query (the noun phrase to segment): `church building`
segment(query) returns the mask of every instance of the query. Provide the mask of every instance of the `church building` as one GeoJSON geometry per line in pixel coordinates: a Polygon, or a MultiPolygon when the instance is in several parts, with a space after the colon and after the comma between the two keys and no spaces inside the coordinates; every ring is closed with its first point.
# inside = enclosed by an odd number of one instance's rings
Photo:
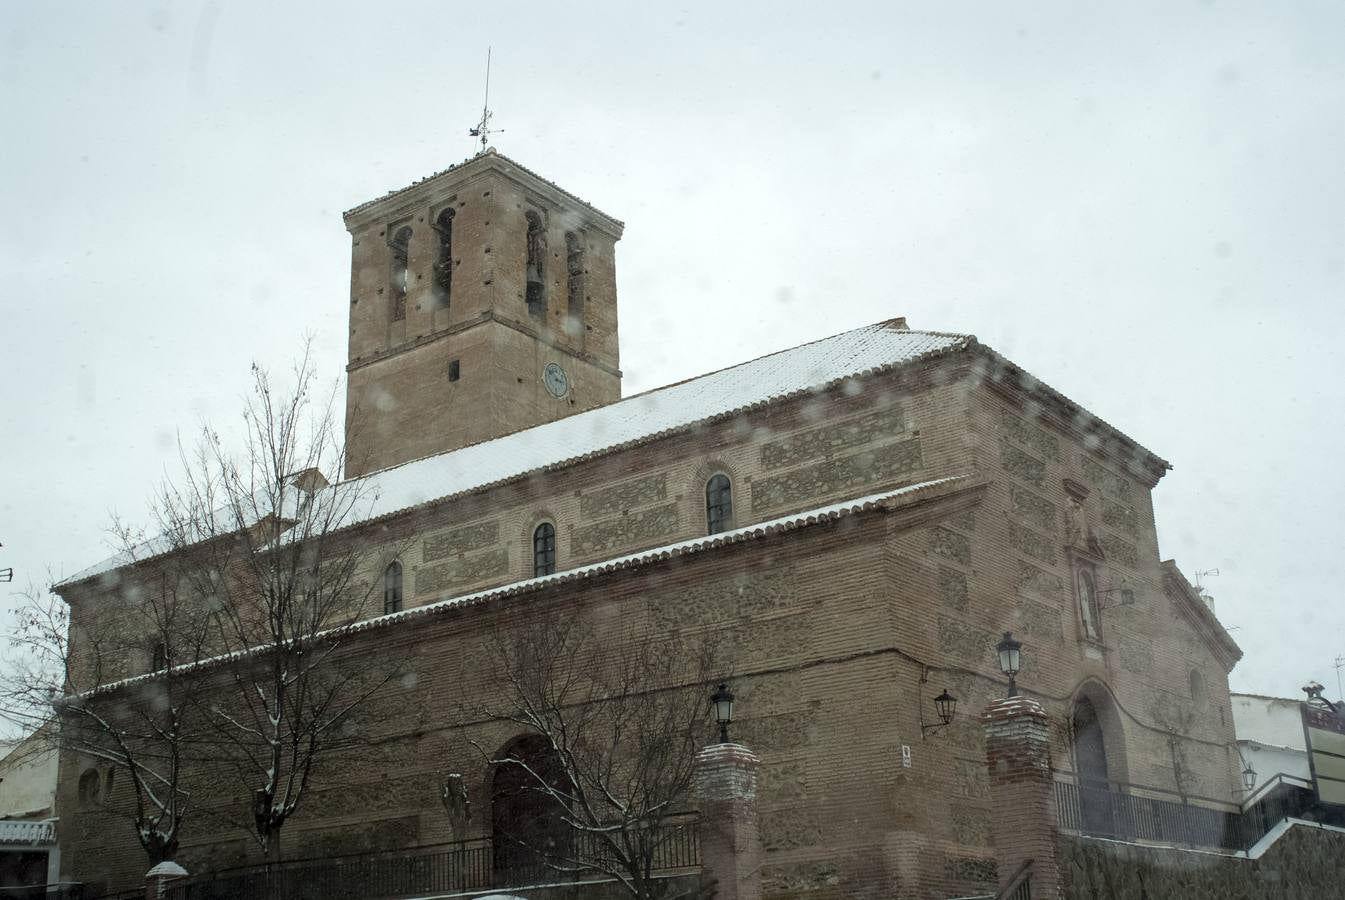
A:
{"type": "MultiPolygon", "coordinates": [[[[716,636],[724,642],[724,679],[736,696],[732,737],[758,756],[762,897],[963,897],[993,893],[998,877],[981,710],[1008,690],[996,653],[1007,632],[1022,645],[1016,689],[1047,711],[1052,769],[1069,785],[1142,785],[1196,802],[1236,804],[1242,784],[1226,677],[1242,653],[1176,565],[1160,556],[1151,495],[1170,465],[1159,455],[975,338],[894,317],[641,394],[622,397],[615,259],[623,223],[492,149],[345,213],[352,244],[345,471],[324,473],[334,484],[358,484],[369,502],[344,532],[367,552],[367,577],[383,601],[347,640],[369,652],[394,647],[413,656],[416,678],[405,686],[424,715],[416,728],[381,742],[377,763],[344,771],[338,787],[318,785],[285,834],[287,857],[404,851],[455,840],[491,841],[492,766],[463,748],[518,740],[505,722],[458,725],[436,712],[495,690],[481,663],[486,635],[538,610],[605,616],[657,633],[716,636]],[[476,809],[466,835],[453,828],[440,793],[445,772],[460,773],[476,809]],[[958,700],[946,724],[935,697],[958,700]]],[[[111,814],[130,785],[109,778],[103,805],[80,794],[95,763],[68,752],[61,760],[59,808],[63,877],[115,889],[137,886],[146,866],[132,830],[111,814]]],[[[193,874],[257,861],[251,842],[228,824],[235,797],[198,797],[177,858],[193,874]]],[[[76,623],[111,603],[125,560],[110,559],[58,585],[76,623]]],[[[126,662],[125,678],[156,669],[151,650],[126,662]]]]}

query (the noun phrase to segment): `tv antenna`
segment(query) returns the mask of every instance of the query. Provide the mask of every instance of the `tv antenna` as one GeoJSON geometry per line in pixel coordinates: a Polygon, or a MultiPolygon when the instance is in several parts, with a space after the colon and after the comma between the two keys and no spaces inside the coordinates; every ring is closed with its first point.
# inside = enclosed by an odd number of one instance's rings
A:
{"type": "Polygon", "coordinates": [[[1342,688],[1342,678],[1341,674],[1342,668],[1345,668],[1345,656],[1336,656],[1334,664],[1336,671],[1338,683],[1338,700],[1345,700],[1345,688],[1342,688]]]}
{"type": "Polygon", "coordinates": [[[476,126],[469,129],[469,135],[480,140],[482,154],[487,150],[490,133],[503,133],[503,129],[491,129],[490,124],[493,114],[488,106],[491,59],[491,48],[488,47],[485,83],[485,96],[483,102],[482,116],[476,126]]]}

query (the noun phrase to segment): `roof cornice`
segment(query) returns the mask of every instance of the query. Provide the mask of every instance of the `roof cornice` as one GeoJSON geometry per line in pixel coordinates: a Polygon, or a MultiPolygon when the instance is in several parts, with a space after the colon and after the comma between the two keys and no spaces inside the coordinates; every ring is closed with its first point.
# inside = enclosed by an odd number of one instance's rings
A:
{"type": "Polygon", "coordinates": [[[1020,408],[1031,403],[1040,407],[1038,415],[1085,446],[1096,445],[1095,455],[1112,457],[1124,465],[1127,473],[1141,478],[1149,489],[1153,489],[1166,472],[1172,468],[1171,464],[1104,420],[973,337],[970,350],[981,360],[986,383],[1020,408]]]}
{"type": "Polygon", "coordinates": [[[585,223],[619,239],[624,231],[624,223],[602,211],[524,166],[491,148],[447,169],[435,173],[405,187],[391,191],[380,197],[355,206],[343,214],[347,229],[351,231],[420,204],[436,194],[450,192],[490,172],[500,174],[553,205],[573,209],[587,214],[585,223]]]}
{"type": "Polygon", "coordinates": [[[1174,560],[1166,560],[1161,563],[1165,592],[1175,608],[1204,640],[1227,673],[1242,658],[1243,652],[1179,569],[1174,560]]]}

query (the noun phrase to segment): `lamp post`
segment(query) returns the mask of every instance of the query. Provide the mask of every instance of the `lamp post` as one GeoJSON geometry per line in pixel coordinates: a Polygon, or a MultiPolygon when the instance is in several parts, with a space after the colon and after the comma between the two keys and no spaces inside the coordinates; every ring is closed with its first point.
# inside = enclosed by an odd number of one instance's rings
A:
{"type": "Polygon", "coordinates": [[[1013,697],[1018,695],[1015,679],[1016,674],[1020,671],[1021,653],[1021,643],[1013,638],[1011,632],[1004,632],[1003,637],[996,647],[1000,669],[1008,678],[1008,690],[1007,697],[1013,697]]]}
{"type": "Polygon", "coordinates": [[[720,732],[720,743],[729,743],[728,726],[732,720],[734,696],[728,689],[726,683],[720,683],[717,690],[710,696],[710,701],[720,732]]]}

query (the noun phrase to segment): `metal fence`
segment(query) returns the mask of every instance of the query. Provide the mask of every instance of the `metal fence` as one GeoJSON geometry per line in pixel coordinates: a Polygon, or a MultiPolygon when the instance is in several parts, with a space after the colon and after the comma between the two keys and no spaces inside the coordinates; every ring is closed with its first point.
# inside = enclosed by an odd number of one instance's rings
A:
{"type": "Polygon", "coordinates": [[[1248,808],[1210,798],[1177,795],[1173,792],[1138,785],[1080,779],[1069,773],[1058,773],[1053,790],[1058,827],[1064,831],[1119,840],[1161,843],[1230,851],[1246,851],[1282,819],[1306,812],[1314,802],[1311,791],[1286,781],[1260,795],[1248,808]]]}
{"type": "MultiPolygon", "coordinates": [[[[168,900],[232,900],[263,897],[272,900],[362,900],[403,897],[491,888],[510,888],[575,880],[579,875],[562,871],[577,864],[600,865],[613,858],[602,839],[582,834],[565,850],[563,859],[550,860],[516,846],[496,849],[488,840],[468,841],[398,852],[288,862],[223,871],[189,878],[171,888],[168,900]]],[[[653,871],[695,870],[699,865],[699,839],[695,821],[664,824],[655,829],[653,871]]]]}

